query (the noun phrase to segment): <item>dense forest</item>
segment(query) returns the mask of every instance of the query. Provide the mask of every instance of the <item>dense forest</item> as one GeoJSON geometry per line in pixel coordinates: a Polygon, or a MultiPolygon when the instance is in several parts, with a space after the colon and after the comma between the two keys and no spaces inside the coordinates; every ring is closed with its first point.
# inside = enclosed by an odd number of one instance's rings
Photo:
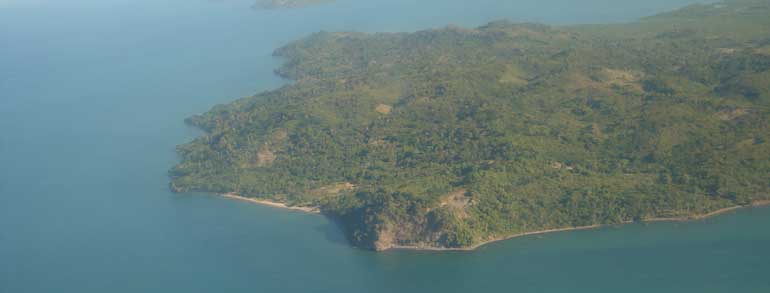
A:
{"type": "Polygon", "coordinates": [[[292,84],[224,105],[186,120],[207,133],[177,149],[182,161],[170,171],[174,191],[230,192],[302,206],[316,206],[341,224],[353,245],[378,250],[402,246],[461,248],[523,232],[674,217],[692,217],[723,208],[770,199],[770,0],[729,0],[718,4],[696,5],[626,24],[561,26],[496,22],[474,29],[452,27],[408,33],[317,33],[278,49],[274,54],[287,60],[275,73],[293,80],[292,84]]]}

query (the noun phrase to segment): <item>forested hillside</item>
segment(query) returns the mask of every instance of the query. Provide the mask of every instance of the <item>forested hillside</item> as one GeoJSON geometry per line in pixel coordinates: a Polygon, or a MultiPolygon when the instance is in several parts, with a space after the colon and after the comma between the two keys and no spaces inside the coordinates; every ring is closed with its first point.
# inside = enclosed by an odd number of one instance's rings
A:
{"type": "Polygon", "coordinates": [[[296,81],[290,85],[213,108],[210,112],[187,119],[207,133],[178,149],[182,161],[170,171],[175,191],[230,192],[297,205],[316,205],[342,225],[353,245],[380,250],[398,246],[457,248],[528,231],[638,221],[651,218],[696,216],[722,208],[770,199],[770,0],[734,0],[712,5],[697,5],[627,24],[566,26],[496,22],[474,29],[452,27],[409,33],[318,33],[278,49],[275,54],[287,60],[275,73],[296,81]]]}

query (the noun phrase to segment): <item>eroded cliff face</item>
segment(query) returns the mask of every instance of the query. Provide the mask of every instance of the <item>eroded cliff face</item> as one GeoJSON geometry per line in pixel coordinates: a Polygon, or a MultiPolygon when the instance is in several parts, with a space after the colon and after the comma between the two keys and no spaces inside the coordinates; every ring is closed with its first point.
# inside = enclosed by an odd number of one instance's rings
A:
{"type": "Polygon", "coordinates": [[[426,218],[414,219],[402,219],[402,221],[394,221],[381,226],[376,235],[376,240],[371,244],[373,249],[379,251],[387,250],[392,248],[405,247],[445,247],[446,244],[440,241],[441,235],[445,233],[440,227],[431,227],[426,218]]]}
{"type": "Polygon", "coordinates": [[[463,190],[458,196],[458,192],[449,193],[447,200],[428,202],[411,199],[409,195],[398,194],[386,195],[379,193],[360,193],[355,196],[364,199],[357,207],[340,208],[330,205],[324,208],[325,213],[338,221],[352,244],[358,247],[380,251],[396,248],[449,249],[465,248],[475,244],[477,239],[468,231],[464,229],[468,215],[464,209],[469,202],[463,190]],[[458,201],[463,204],[458,207],[458,201]]]}

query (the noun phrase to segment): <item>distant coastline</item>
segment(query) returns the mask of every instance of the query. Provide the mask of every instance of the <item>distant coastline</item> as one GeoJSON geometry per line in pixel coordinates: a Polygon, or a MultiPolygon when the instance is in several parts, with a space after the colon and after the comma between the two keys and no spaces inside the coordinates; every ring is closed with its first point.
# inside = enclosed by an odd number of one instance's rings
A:
{"type": "MultiPolygon", "coordinates": [[[[467,247],[453,248],[435,247],[427,245],[401,246],[393,246],[385,250],[403,250],[426,251],[473,251],[481,247],[491,243],[512,239],[527,236],[548,234],[552,233],[573,231],[586,230],[616,225],[624,225],[633,223],[633,221],[625,221],[618,224],[598,224],[586,226],[558,228],[519,233],[502,237],[495,238],[467,247]]],[[[750,205],[727,207],[704,214],[679,217],[659,217],[642,219],[641,223],[664,222],[684,222],[701,220],[725,214],[734,211],[746,208],[766,206],[770,205],[770,200],[753,201],[750,205]]],[[[233,193],[217,194],[225,198],[263,205],[282,209],[305,212],[315,214],[322,214],[320,207],[310,206],[290,206],[284,203],[269,200],[246,197],[233,193]]]]}
{"type": "Polygon", "coordinates": [[[335,0],[258,0],[254,5],[253,3],[253,8],[258,9],[272,10],[277,9],[289,9],[300,8],[308,6],[317,5],[334,1],[335,0]]]}

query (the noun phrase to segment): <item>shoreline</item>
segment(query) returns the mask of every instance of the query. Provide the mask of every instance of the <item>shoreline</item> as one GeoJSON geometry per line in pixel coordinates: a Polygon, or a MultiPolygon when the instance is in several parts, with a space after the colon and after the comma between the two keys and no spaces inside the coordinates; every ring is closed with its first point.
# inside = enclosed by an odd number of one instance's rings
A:
{"type": "Polygon", "coordinates": [[[262,205],[271,207],[303,212],[317,214],[321,214],[320,209],[316,207],[310,207],[290,206],[284,203],[269,200],[246,197],[239,195],[235,193],[226,193],[222,194],[217,194],[218,196],[223,197],[229,199],[243,201],[262,205]]]}
{"type": "Polygon", "coordinates": [[[550,229],[520,233],[516,234],[484,241],[469,247],[453,248],[448,248],[424,246],[394,246],[384,250],[384,251],[391,250],[402,250],[425,251],[451,251],[466,252],[473,251],[485,245],[496,242],[527,236],[537,235],[561,232],[585,230],[603,227],[609,225],[600,225],[596,225],[550,229]]]}
{"type": "Polygon", "coordinates": [[[656,218],[651,218],[645,219],[641,222],[684,222],[688,221],[701,220],[713,217],[727,213],[733,211],[746,208],[757,207],[765,206],[770,205],[770,200],[761,200],[759,201],[755,201],[748,205],[742,206],[736,206],[724,208],[713,211],[709,213],[697,215],[682,217],[656,218]]]}
{"type": "MultiPolygon", "coordinates": [[[[380,251],[395,251],[400,250],[446,252],[469,252],[491,243],[527,236],[548,234],[553,233],[586,230],[619,225],[631,224],[635,222],[630,220],[614,224],[598,224],[585,226],[558,228],[519,233],[502,237],[495,238],[478,243],[468,247],[451,248],[426,246],[421,245],[411,246],[406,246],[396,245],[380,251]]],[[[679,217],[668,217],[646,218],[638,223],[670,222],[686,222],[706,219],[728,213],[734,211],[746,208],[759,207],[770,205],[770,200],[760,200],[744,206],[733,206],[720,209],[704,214],[679,217]]],[[[228,199],[248,202],[281,209],[296,211],[314,214],[322,214],[318,207],[310,207],[290,206],[284,203],[269,200],[246,197],[233,193],[221,193],[215,195],[228,199]]]]}
{"type": "MultiPolygon", "coordinates": [[[[635,221],[626,221],[616,224],[599,224],[586,226],[559,228],[513,234],[508,236],[496,238],[481,242],[468,247],[454,248],[450,248],[423,246],[394,246],[382,251],[395,250],[428,251],[467,252],[474,251],[481,247],[492,243],[521,237],[571,231],[587,230],[610,226],[631,224],[635,221]]],[[[644,219],[638,223],[668,222],[684,222],[701,220],[721,215],[733,211],[746,208],[759,207],[770,205],[770,200],[760,200],[744,206],[736,206],[719,209],[705,214],[681,217],[661,218],[650,218],[644,219]]]]}

